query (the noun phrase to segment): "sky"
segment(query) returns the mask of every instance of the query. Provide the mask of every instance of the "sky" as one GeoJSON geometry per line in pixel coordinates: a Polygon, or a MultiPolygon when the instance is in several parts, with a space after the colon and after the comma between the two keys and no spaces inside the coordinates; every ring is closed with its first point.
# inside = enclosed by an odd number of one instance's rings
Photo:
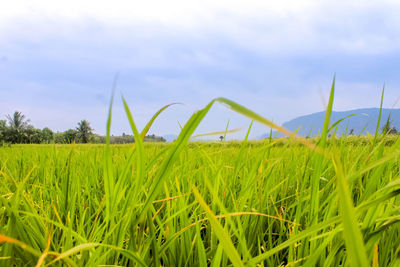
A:
{"type": "MultiPolygon", "coordinates": [[[[96,133],[104,134],[113,81],[118,72],[112,127],[112,134],[131,133],[121,100],[122,94],[128,103],[138,127],[142,128],[157,110],[167,104],[177,102],[184,104],[172,106],[160,115],[149,132],[157,135],[178,134],[181,127],[196,110],[201,109],[216,97],[222,96],[237,102],[279,124],[299,116],[321,111],[325,108],[333,78],[336,74],[335,111],[379,106],[381,91],[385,84],[385,107],[397,107],[400,94],[400,1],[310,1],[306,0],[288,1],[259,1],[253,0],[187,1],[78,1],[19,0],[3,2],[0,11],[0,120],[17,110],[26,115],[34,126],[40,128],[48,127],[58,132],[76,127],[80,120],[87,119],[96,133]]],[[[250,123],[248,119],[216,103],[197,130],[197,134],[225,130],[228,120],[230,128],[243,128],[231,135],[230,139],[243,138],[250,123]]],[[[265,126],[255,124],[250,136],[255,138],[269,131],[265,126]]]]}

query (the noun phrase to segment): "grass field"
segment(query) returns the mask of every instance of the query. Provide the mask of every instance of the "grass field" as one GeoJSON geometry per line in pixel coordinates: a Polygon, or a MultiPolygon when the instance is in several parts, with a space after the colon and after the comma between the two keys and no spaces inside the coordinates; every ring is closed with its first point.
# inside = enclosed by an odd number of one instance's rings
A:
{"type": "MultiPolygon", "coordinates": [[[[332,92],[323,133],[317,141],[294,137],[280,140],[270,139],[258,142],[221,142],[187,143],[190,137],[213,103],[193,115],[184,127],[179,137],[173,144],[145,143],[141,141],[147,130],[139,134],[127,106],[126,110],[136,141],[135,145],[20,145],[0,148],[0,266],[7,266],[67,266],[227,266],[280,266],[400,266],[400,138],[380,136],[328,138],[329,113],[333,99],[332,92]]],[[[226,99],[217,99],[234,110],[257,121],[284,131],[256,114],[226,99]]],[[[111,111],[107,128],[110,133],[111,111]]]]}
{"type": "Polygon", "coordinates": [[[270,141],[251,143],[192,143],[184,149],[167,176],[163,178],[147,211],[143,215],[143,208],[167,153],[173,146],[165,144],[146,144],[144,148],[145,162],[143,163],[145,176],[139,187],[135,182],[136,164],[126,169],[132,150],[130,145],[111,146],[113,174],[121,182],[113,184],[112,199],[108,200],[105,194],[104,145],[20,145],[0,149],[2,183],[0,189],[2,205],[0,217],[2,239],[1,262],[12,262],[17,265],[34,265],[41,259],[43,263],[95,266],[103,264],[126,265],[149,265],[154,263],[173,266],[222,265],[263,264],[267,266],[286,264],[335,266],[348,263],[351,250],[346,243],[345,219],[355,220],[354,229],[362,238],[359,245],[354,238],[349,240],[370,265],[395,266],[399,264],[400,232],[400,215],[399,142],[391,146],[377,146],[373,151],[369,145],[351,145],[343,139],[327,148],[339,151],[342,162],[340,168],[346,178],[348,200],[355,206],[341,207],[337,168],[330,160],[322,159],[307,147],[288,141],[277,145],[270,141]],[[317,167],[321,169],[319,199],[316,222],[311,217],[311,181],[317,167]],[[338,217],[341,209],[346,209],[342,215],[338,217]],[[112,206],[107,210],[107,200],[112,206]]]}

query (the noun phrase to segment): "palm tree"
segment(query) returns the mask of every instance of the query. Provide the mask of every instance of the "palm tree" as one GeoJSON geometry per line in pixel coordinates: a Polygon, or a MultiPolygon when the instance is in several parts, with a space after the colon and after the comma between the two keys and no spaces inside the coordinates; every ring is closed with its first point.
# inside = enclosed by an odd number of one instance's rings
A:
{"type": "Polygon", "coordinates": [[[84,143],[88,143],[90,138],[92,134],[93,129],[90,127],[90,123],[86,120],[82,120],[82,121],[78,123],[78,127],[76,128],[77,132],[77,138],[80,142],[84,143]]]}
{"type": "Polygon", "coordinates": [[[29,125],[29,121],[31,120],[26,119],[24,115],[21,112],[15,111],[13,115],[7,115],[6,117],[8,121],[10,132],[6,135],[8,135],[7,140],[8,138],[10,142],[15,143],[20,143],[22,142],[24,137],[24,133],[28,127],[29,125]]]}
{"type": "Polygon", "coordinates": [[[4,120],[0,120],[0,143],[4,142],[5,133],[6,129],[6,121],[4,120]]]}
{"type": "Polygon", "coordinates": [[[15,130],[20,131],[26,129],[30,120],[26,120],[24,115],[21,112],[15,111],[13,115],[7,115],[6,117],[8,121],[10,127],[15,130]]]}

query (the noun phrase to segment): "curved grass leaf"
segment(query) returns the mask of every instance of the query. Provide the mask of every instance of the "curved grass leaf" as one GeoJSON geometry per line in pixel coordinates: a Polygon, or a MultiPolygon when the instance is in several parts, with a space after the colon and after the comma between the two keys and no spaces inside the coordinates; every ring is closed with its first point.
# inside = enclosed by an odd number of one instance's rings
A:
{"type": "Polygon", "coordinates": [[[364,243],[360,229],[358,227],[358,223],[356,213],[352,202],[351,197],[345,175],[343,169],[342,164],[339,159],[337,155],[333,155],[333,162],[336,170],[337,178],[337,187],[339,203],[339,212],[341,216],[344,229],[344,237],[349,256],[353,266],[369,266],[366,250],[365,251],[364,243]]]}
{"type": "Polygon", "coordinates": [[[234,266],[244,266],[241,258],[237,251],[224,227],[219,223],[217,218],[201,196],[196,187],[192,184],[192,189],[195,196],[197,200],[202,207],[205,211],[216,236],[217,236],[226,254],[229,258],[234,266]]]}

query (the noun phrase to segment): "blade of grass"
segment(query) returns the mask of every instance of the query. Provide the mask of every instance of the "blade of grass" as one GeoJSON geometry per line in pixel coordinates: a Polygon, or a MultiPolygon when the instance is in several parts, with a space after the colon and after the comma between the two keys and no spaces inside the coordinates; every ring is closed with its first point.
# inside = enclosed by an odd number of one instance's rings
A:
{"type": "Polygon", "coordinates": [[[325,147],[327,137],[330,121],[331,114],[332,112],[334,96],[335,86],[335,76],[334,76],[330,92],[330,95],[328,105],[326,111],[324,123],[322,131],[320,146],[321,144],[321,147],[325,147]]]}
{"type": "Polygon", "coordinates": [[[109,223],[113,222],[112,213],[113,207],[113,203],[114,195],[113,197],[114,189],[114,184],[115,184],[112,167],[111,151],[110,146],[110,136],[112,116],[112,109],[114,96],[117,84],[118,78],[118,72],[114,78],[112,89],[112,91],[109,108],[108,112],[108,116],[106,126],[106,137],[105,160],[105,164],[103,164],[104,168],[104,181],[106,208],[106,213],[105,220],[109,223]]]}
{"type": "Polygon", "coordinates": [[[362,113],[354,113],[356,114],[351,114],[340,119],[330,126],[328,130],[328,133],[343,121],[348,118],[358,115],[368,116],[368,114],[362,113]]]}
{"type": "Polygon", "coordinates": [[[231,261],[234,266],[245,266],[242,262],[241,258],[233,244],[231,239],[225,229],[220,223],[212,211],[206,203],[194,185],[192,185],[192,189],[195,196],[197,200],[202,207],[206,213],[212,227],[214,228],[214,232],[218,238],[226,254],[231,261]]]}
{"type": "Polygon", "coordinates": [[[269,127],[273,128],[289,137],[298,142],[302,144],[319,153],[324,154],[327,158],[330,155],[325,155],[325,153],[314,144],[310,141],[304,138],[298,136],[294,133],[289,131],[282,127],[276,124],[271,121],[266,119],[260,115],[233,101],[222,97],[220,97],[213,100],[222,104],[228,108],[251,119],[269,127]]]}
{"type": "Polygon", "coordinates": [[[234,128],[236,129],[229,130],[219,131],[207,133],[195,135],[190,138],[195,138],[207,136],[211,136],[216,135],[225,134],[225,137],[227,133],[234,133],[239,131],[243,129],[241,128],[234,128]]]}
{"type": "Polygon", "coordinates": [[[344,237],[349,256],[353,266],[369,266],[367,255],[365,250],[364,243],[360,229],[358,227],[358,223],[356,213],[352,203],[351,196],[343,168],[338,156],[335,153],[333,156],[333,161],[335,168],[337,176],[337,187],[339,203],[339,211],[342,221],[344,228],[344,237]]]}
{"type": "MultiPolygon", "coordinates": [[[[320,196],[319,198],[320,182],[321,175],[322,173],[323,159],[320,155],[316,155],[315,170],[312,175],[310,183],[311,189],[310,207],[309,220],[311,226],[319,222],[320,196]]],[[[324,123],[323,126],[321,139],[318,145],[324,150],[326,145],[326,141],[329,127],[331,114],[332,113],[334,96],[335,86],[335,78],[334,76],[332,83],[328,105],[326,110],[324,123]]],[[[311,241],[310,246],[310,250],[313,251],[318,243],[311,241]]]]}
{"type": "Polygon", "coordinates": [[[380,107],[379,112],[378,119],[376,127],[375,135],[374,136],[373,143],[372,147],[374,147],[377,141],[379,133],[379,129],[381,120],[383,104],[384,94],[385,88],[385,84],[382,89],[381,99],[380,103],[380,107]]]}
{"type": "Polygon", "coordinates": [[[223,140],[226,140],[226,136],[229,126],[230,121],[228,118],[228,120],[225,131],[223,138],[223,140]]]}
{"type": "Polygon", "coordinates": [[[144,138],[148,132],[155,120],[164,110],[173,105],[183,104],[181,103],[173,103],[166,105],[156,112],[150,120],[146,125],[144,129],[142,130],[141,135],[143,141],[144,139],[144,138]]]}
{"type": "Polygon", "coordinates": [[[20,241],[10,237],[0,234],[0,243],[7,243],[15,245],[19,247],[25,251],[29,253],[38,257],[39,257],[43,254],[39,251],[34,249],[28,245],[23,242],[20,241]]]}
{"type": "Polygon", "coordinates": [[[138,221],[142,219],[143,215],[146,214],[151,202],[155,200],[158,193],[159,193],[166,178],[171,169],[174,162],[175,161],[192,134],[209,110],[214,102],[215,101],[211,101],[205,108],[193,114],[183,128],[180,134],[176,140],[167,157],[163,162],[159,169],[149,193],[143,206],[137,218],[134,222],[136,225],[138,221]]]}
{"type": "Polygon", "coordinates": [[[137,154],[136,176],[135,182],[134,197],[135,201],[137,197],[139,192],[139,189],[143,183],[144,178],[145,174],[144,172],[145,170],[144,161],[145,163],[144,152],[144,147],[143,142],[141,136],[138,131],[129,108],[124,98],[122,97],[123,102],[126,114],[128,118],[135,140],[135,146],[137,154]]]}

